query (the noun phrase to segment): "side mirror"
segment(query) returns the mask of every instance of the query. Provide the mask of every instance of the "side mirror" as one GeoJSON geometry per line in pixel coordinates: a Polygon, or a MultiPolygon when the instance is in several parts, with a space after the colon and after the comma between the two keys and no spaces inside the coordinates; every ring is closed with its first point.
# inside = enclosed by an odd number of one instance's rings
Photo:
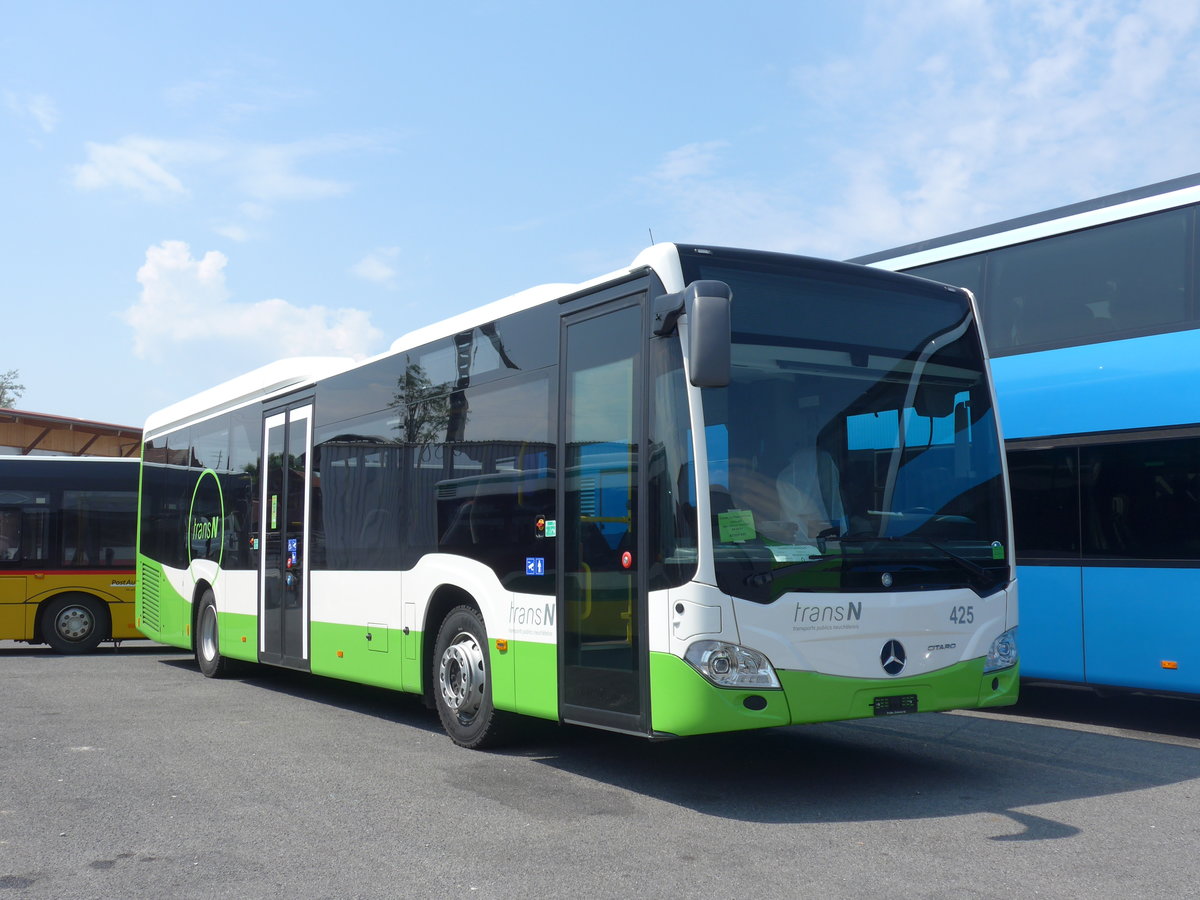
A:
{"type": "Polygon", "coordinates": [[[726,387],[731,379],[731,320],[730,316],[731,290],[724,282],[701,280],[688,285],[682,293],[659,297],[656,303],[657,334],[666,334],[673,330],[680,315],[686,313],[688,325],[690,382],[696,387],[726,387]]]}

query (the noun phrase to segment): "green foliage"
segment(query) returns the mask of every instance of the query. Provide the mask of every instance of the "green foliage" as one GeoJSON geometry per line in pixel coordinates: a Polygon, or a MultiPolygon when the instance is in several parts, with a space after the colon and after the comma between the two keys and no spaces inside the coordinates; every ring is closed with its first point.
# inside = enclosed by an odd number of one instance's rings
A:
{"type": "Polygon", "coordinates": [[[25,386],[17,382],[20,372],[14,368],[0,374],[0,408],[12,408],[25,391],[25,386]]]}

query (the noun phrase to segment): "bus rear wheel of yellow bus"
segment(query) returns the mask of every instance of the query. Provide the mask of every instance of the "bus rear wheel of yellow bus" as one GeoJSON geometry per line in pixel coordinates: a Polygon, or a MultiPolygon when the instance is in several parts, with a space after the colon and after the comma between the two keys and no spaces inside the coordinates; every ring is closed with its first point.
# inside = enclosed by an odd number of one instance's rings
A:
{"type": "Polygon", "coordinates": [[[58,596],[46,603],[41,612],[41,638],[59,653],[74,654],[91,652],[104,640],[110,636],[111,626],[108,611],[104,604],[90,595],[79,593],[71,593],[58,596]]]}

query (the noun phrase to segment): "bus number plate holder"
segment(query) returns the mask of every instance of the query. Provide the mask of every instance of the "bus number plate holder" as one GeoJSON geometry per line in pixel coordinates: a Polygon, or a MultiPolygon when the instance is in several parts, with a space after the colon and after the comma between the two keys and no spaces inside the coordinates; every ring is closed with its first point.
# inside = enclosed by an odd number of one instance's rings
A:
{"type": "Polygon", "coordinates": [[[914,713],[918,711],[918,698],[916,694],[876,697],[873,701],[874,716],[887,716],[914,713]]]}

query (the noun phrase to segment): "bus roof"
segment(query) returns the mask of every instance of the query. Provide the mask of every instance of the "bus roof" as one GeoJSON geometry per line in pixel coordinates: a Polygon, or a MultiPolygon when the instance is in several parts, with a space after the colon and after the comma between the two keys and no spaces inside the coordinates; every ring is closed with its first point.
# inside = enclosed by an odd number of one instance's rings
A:
{"type": "Polygon", "coordinates": [[[1054,234],[1091,227],[1110,221],[1147,214],[1193,203],[1200,199],[1200,173],[1190,175],[1057,208],[853,258],[849,262],[868,265],[888,260],[887,268],[903,269],[1036,239],[1054,234]],[[955,252],[946,252],[952,246],[955,252]]]}
{"type": "Polygon", "coordinates": [[[146,437],[194,418],[232,408],[256,398],[266,396],[310,383],[353,365],[354,361],[347,357],[295,357],[278,360],[217,385],[151,414],[147,419],[144,429],[146,437]]]}
{"type": "Polygon", "coordinates": [[[297,357],[278,360],[208,389],[151,414],[146,420],[144,431],[148,437],[186,422],[233,408],[247,402],[304,386],[341,371],[361,366],[439,338],[463,332],[516,312],[549,302],[649,269],[655,271],[669,293],[683,289],[677,246],[672,243],[658,243],[642,251],[629,266],[584,282],[540,285],[409,332],[391,343],[389,350],[360,362],[347,357],[297,357]]]}
{"type": "Polygon", "coordinates": [[[658,243],[644,250],[629,265],[606,274],[578,283],[555,283],[539,285],[407,333],[394,341],[388,353],[393,353],[419,346],[431,340],[459,333],[522,310],[567,297],[593,287],[617,280],[642,270],[652,269],[659,277],[669,293],[683,289],[677,245],[673,243],[658,243]]]}

